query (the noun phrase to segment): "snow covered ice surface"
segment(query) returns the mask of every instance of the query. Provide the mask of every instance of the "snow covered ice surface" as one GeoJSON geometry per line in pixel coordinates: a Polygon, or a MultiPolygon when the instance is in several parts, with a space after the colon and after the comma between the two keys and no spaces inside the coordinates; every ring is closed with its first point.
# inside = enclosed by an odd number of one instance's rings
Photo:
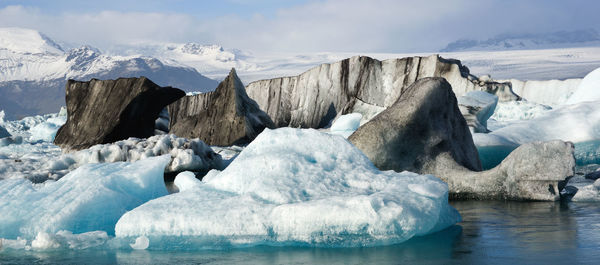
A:
{"type": "Polygon", "coordinates": [[[446,184],[431,175],[420,175],[408,172],[379,171],[360,151],[340,136],[323,133],[310,129],[281,128],[274,130],[265,129],[223,172],[212,171],[200,182],[186,173],[180,173],[175,180],[176,185],[181,185],[180,192],[150,201],[123,215],[115,227],[117,238],[149,237],[150,249],[176,248],[182,249],[215,248],[263,244],[272,245],[303,245],[333,247],[368,246],[400,243],[412,237],[439,231],[460,221],[460,214],[447,203],[448,189],[446,184]]]}
{"type": "Polygon", "coordinates": [[[93,164],[83,166],[65,176],[57,181],[50,181],[40,184],[34,184],[26,179],[5,179],[0,182],[0,239],[7,240],[24,239],[31,242],[31,247],[54,247],[66,242],[71,246],[89,243],[89,237],[100,240],[114,233],[114,227],[118,219],[126,212],[147,201],[167,194],[163,179],[163,172],[170,160],[170,156],[159,156],[132,163],[121,162],[117,163],[93,164]]]}

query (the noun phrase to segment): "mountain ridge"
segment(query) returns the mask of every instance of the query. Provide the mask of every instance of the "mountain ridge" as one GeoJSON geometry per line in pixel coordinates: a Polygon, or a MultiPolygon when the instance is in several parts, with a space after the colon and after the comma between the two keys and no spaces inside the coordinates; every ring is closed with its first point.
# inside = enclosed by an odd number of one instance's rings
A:
{"type": "Polygon", "coordinates": [[[462,39],[449,43],[446,47],[440,50],[440,52],[473,51],[506,50],[534,49],[555,48],[579,47],[592,46],[600,46],[600,35],[595,29],[581,29],[583,30],[559,31],[545,33],[527,34],[501,34],[486,40],[462,39]]]}
{"type": "Polygon", "coordinates": [[[115,56],[102,53],[99,49],[86,45],[65,51],[55,42],[43,34],[34,30],[15,28],[0,28],[0,94],[4,95],[0,101],[0,109],[5,109],[7,118],[11,119],[45,113],[56,112],[64,103],[65,83],[70,79],[86,81],[92,78],[103,79],[114,79],[120,77],[134,77],[145,76],[162,86],[171,86],[179,88],[187,92],[194,91],[209,92],[217,86],[218,82],[199,73],[195,68],[165,63],[156,58],[148,56],[115,56]]]}

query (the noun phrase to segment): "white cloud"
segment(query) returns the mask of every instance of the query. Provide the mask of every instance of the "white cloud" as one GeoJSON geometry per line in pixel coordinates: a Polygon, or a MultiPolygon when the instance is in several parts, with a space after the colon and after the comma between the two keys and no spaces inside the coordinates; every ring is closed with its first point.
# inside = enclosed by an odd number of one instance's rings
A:
{"type": "Polygon", "coordinates": [[[227,47],[259,51],[339,51],[362,52],[385,51],[395,52],[412,51],[434,51],[459,38],[487,38],[499,33],[516,32],[549,31],[567,29],[598,27],[600,20],[597,15],[593,15],[594,6],[585,8],[589,2],[577,0],[570,1],[464,0],[442,1],[433,0],[411,1],[376,0],[370,1],[348,0],[328,0],[324,1],[313,1],[297,6],[279,9],[275,14],[263,14],[247,15],[225,14],[210,18],[197,17],[190,14],[178,13],[157,10],[153,12],[132,12],[106,11],[83,13],[79,12],[52,14],[39,9],[19,6],[10,6],[0,9],[0,26],[15,26],[37,29],[58,40],[89,44],[102,48],[117,45],[145,42],[194,42],[219,44],[227,47]]]}

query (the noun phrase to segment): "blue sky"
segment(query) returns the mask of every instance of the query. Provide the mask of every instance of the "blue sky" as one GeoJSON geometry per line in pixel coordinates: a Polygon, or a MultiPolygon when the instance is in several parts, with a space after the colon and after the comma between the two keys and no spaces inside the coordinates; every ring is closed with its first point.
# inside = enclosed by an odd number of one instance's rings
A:
{"type": "Polygon", "coordinates": [[[195,1],[187,0],[172,0],[168,1],[162,0],[104,0],[100,1],[70,0],[0,0],[0,6],[20,5],[30,7],[37,7],[48,13],[79,12],[97,12],[108,10],[127,12],[160,12],[181,13],[202,18],[212,18],[227,15],[236,15],[244,17],[248,17],[256,14],[260,14],[272,17],[278,9],[284,8],[288,8],[308,2],[304,0],[258,0],[254,1],[248,0],[227,0],[217,1],[199,0],[195,1]]]}
{"type": "Polygon", "coordinates": [[[600,0],[432,0],[373,0],[369,1],[351,0],[253,0],[199,1],[174,0],[170,1],[149,0],[143,1],[121,0],[87,1],[65,0],[0,0],[0,27],[22,27],[36,29],[61,42],[90,45],[105,49],[115,45],[127,45],[143,43],[196,42],[204,44],[218,44],[226,47],[252,51],[313,52],[327,51],[346,52],[424,52],[437,51],[449,42],[464,38],[483,39],[506,33],[536,33],[593,28],[600,31],[600,0]]]}

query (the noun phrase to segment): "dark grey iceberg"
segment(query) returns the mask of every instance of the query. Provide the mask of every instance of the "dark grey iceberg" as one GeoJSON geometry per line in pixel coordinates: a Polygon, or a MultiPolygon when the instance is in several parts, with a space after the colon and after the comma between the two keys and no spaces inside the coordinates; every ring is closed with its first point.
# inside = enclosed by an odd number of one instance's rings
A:
{"type": "Polygon", "coordinates": [[[431,174],[448,183],[450,197],[462,199],[555,200],[560,198],[558,183],[573,175],[575,163],[573,144],[560,141],[530,143],[516,148],[498,167],[485,171],[481,171],[481,164],[467,124],[459,110],[456,98],[449,83],[442,78],[426,78],[417,81],[405,90],[393,105],[362,126],[348,138],[357,147],[381,170],[392,170],[400,172],[406,170],[424,174],[431,174]]]}
{"type": "Polygon", "coordinates": [[[347,139],[364,152],[377,167],[382,170],[406,170],[414,172],[426,172],[435,165],[446,159],[456,161],[457,165],[464,167],[470,170],[478,171],[482,169],[478,154],[465,120],[458,109],[456,98],[449,83],[444,78],[425,78],[417,81],[406,89],[393,105],[362,126],[347,139]]]}
{"type": "Polygon", "coordinates": [[[81,81],[69,80],[66,86],[67,122],[58,131],[54,143],[64,149],[71,150],[81,150],[97,144],[104,144],[126,139],[130,137],[146,138],[154,135],[155,121],[164,107],[186,95],[182,90],[171,87],[160,87],[144,76],[140,78],[121,78],[114,80],[101,80],[95,79],[85,82],[81,81]]]}
{"type": "Polygon", "coordinates": [[[277,78],[252,82],[246,88],[248,95],[258,103],[259,107],[267,113],[277,127],[286,127],[319,128],[325,127],[338,115],[355,112],[360,113],[368,120],[381,110],[391,106],[403,92],[408,87],[417,80],[427,77],[443,77],[451,84],[455,94],[460,96],[470,91],[484,91],[497,96],[500,101],[516,100],[520,97],[513,93],[509,82],[501,83],[477,78],[469,73],[469,69],[457,60],[443,58],[437,55],[426,57],[410,57],[380,61],[366,56],[357,56],[330,64],[323,64],[307,71],[297,76],[277,78]]]}
{"type": "Polygon", "coordinates": [[[168,110],[170,117],[169,133],[186,138],[198,138],[209,145],[224,146],[247,143],[251,141],[266,128],[274,128],[274,124],[266,113],[259,108],[255,101],[248,97],[244,86],[233,68],[228,75],[213,92],[184,97],[169,105],[168,110]]]}

